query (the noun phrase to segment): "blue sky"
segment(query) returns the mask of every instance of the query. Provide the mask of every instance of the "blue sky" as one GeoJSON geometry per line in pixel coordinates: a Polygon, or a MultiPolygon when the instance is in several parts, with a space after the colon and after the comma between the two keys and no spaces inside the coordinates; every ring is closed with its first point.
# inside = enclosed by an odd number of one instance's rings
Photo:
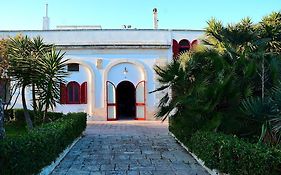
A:
{"type": "Polygon", "coordinates": [[[212,16],[220,20],[224,23],[234,23],[247,16],[252,18],[256,23],[264,16],[272,12],[281,10],[281,0],[203,0],[199,1],[193,0],[0,0],[0,30],[23,29],[42,29],[42,18],[45,14],[45,4],[49,3],[49,14],[52,30],[58,25],[100,25],[104,28],[120,28],[123,24],[128,25],[132,25],[133,28],[144,29],[152,28],[152,10],[154,7],[158,8],[159,24],[159,28],[166,29],[204,29],[206,23],[212,16]]]}

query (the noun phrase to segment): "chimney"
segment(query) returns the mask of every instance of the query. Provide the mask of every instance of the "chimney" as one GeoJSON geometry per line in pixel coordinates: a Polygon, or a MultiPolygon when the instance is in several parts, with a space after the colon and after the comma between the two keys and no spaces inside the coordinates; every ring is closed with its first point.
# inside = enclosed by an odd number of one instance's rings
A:
{"type": "Polygon", "coordinates": [[[50,22],[48,15],[48,4],[46,4],[46,15],[47,16],[43,17],[43,30],[49,30],[49,20],[50,22]]]}
{"type": "Polygon", "coordinates": [[[158,15],[157,8],[154,8],[153,11],[153,27],[154,29],[158,29],[158,24],[159,20],[158,19],[158,15]]]}

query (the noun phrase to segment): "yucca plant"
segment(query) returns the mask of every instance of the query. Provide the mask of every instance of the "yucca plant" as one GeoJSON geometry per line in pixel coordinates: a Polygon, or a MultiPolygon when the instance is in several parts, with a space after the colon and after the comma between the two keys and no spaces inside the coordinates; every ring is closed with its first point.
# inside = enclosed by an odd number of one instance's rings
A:
{"type": "MultiPolygon", "coordinates": [[[[33,61],[38,62],[40,58],[44,57],[44,54],[48,52],[50,52],[52,45],[45,44],[43,41],[43,38],[42,38],[38,36],[33,38],[30,41],[30,51],[31,57],[35,60],[33,61]]],[[[37,113],[42,110],[37,106],[38,100],[37,98],[36,100],[36,86],[38,86],[38,83],[41,83],[36,81],[39,79],[35,78],[31,85],[32,89],[32,105],[34,113],[37,113]]],[[[35,64],[37,65],[34,65],[33,69],[36,70],[38,69],[39,64],[35,64]]]]}
{"type": "Polygon", "coordinates": [[[50,51],[51,52],[46,52],[43,56],[38,59],[38,63],[37,72],[39,76],[38,77],[38,89],[37,93],[39,97],[39,102],[44,108],[43,122],[47,120],[46,115],[47,112],[50,107],[53,110],[56,105],[59,101],[60,97],[60,83],[65,81],[64,80],[64,79],[68,74],[65,68],[67,60],[63,60],[63,57],[65,53],[61,53],[61,51],[56,51],[55,47],[52,47],[50,51]]]}
{"type": "Polygon", "coordinates": [[[18,36],[14,38],[10,38],[9,47],[9,66],[8,73],[11,78],[17,82],[21,87],[22,104],[23,106],[24,111],[24,115],[28,128],[30,129],[34,128],[29,114],[27,110],[27,106],[25,96],[25,91],[26,87],[30,85],[34,81],[36,77],[36,73],[34,71],[34,67],[36,67],[36,61],[32,58],[31,53],[31,40],[26,35],[25,37],[21,36],[18,36]]]}
{"type": "Polygon", "coordinates": [[[25,94],[25,90],[27,86],[32,86],[32,96],[34,112],[41,111],[44,105],[44,115],[43,119],[45,120],[46,116],[46,113],[49,108],[53,108],[59,97],[59,82],[62,82],[65,75],[64,66],[63,55],[60,51],[56,52],[54,46],[45,44],[41,37],[36,37],[31,39],[26,36],[18,36],[14,38],[10,38],[9,47],[9,74],[21,87],[22,103],[23,105],[25,118],[29,129],[32,129],[33,125],[28,112],[26,103],[25,94]]]}

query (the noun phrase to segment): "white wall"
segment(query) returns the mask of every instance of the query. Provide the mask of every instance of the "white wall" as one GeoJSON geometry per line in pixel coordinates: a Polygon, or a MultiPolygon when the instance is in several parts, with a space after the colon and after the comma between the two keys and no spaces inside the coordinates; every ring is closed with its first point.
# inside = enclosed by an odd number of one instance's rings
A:
{"type": "MultiPolygon", "coordinates": [[[[163,94],[159,93],[148,94],[148,92],[155,90],[158,86],[153,68],[155,64],[164,64],[172,59],[172,53],[171,42],[173,38],[179,41],[182,39],[187,39],[190,41],[203,37],[203,31],[169,30],[51,30],[49,31],[0,31],[0,37],[15,36],[18,32],[29,35],[31,37],[39,35],[44,38],[44,42],[53,43],[57,45],[73,45],[78,47],[62,47],[66,53],[64,59],[70,59],[71,62],[75,62],[80,64],[80,71],[71,73],[70,77],[66,78],[67,81],[76,81],[81,85],[84,81],[88,81],[88,104],[74,104],[58,105],[55,111],[61,111],[65,113],[69,112],[84,111],[92,115],[100,115],[104,118],[106,118],[105,92],[107,80],[111,81],[117,86],[120,81],[127,80],[133,82],[135,86],[140,80],[146,80],[146,92],[147,106],[152,116],[154,110],[163,94]],[[100,69],[96,65],[97,58],[102,60],[102,65],[100,69]],[[127,67],[128,73],[125,78],[123,73],[124,67],[127,67]],[[144,45],[139,47],[135,47],[135,45],[144,45]],[[111,48],[105,47],[112,44],[111,48]],[[100,45],[103,47],[96,47],[100,45]],[[119,47],[120,45],[125,47],[119,47]]],[[[18,107],[22,106],[19,99],[18,107]]],[[[31,94],[27,94],[27,97],[31,98],[31,94]]]]}
{"type": "MultiPolygon", "coordinates": [[[[72,81],[76,81],[81,87],[81,85],[83,82],[87,82],[87,94],[91,93],[90,92],[90,87],[89,89],[90,83],[90,72],[87,68],[80,64],[79,67],[79,72],[69,72],[69,76],[65,78],[66,82],[66,84],[72,81]]],[[[91,113],[89,104],[90,104],[91,99],[87,99],[87,104],[58,104],[55,110],[59,112],[67,113],[70,112],[84,112],[91,113]]]]}

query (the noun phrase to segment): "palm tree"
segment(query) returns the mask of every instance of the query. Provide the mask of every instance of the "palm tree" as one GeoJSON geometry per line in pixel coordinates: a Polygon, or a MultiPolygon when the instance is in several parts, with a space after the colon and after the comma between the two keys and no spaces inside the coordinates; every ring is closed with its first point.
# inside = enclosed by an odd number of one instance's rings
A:
{"type": "Polygon", "coordinates": [[[273,13],[263,18],[261,22],[256,26],[256,29],[258,34],[258,38],[262,39],[267,41],[261,47],[257,48],[258,56],[259,60],[261,60],[259,63],[261,68],[259,70],[259,74],[261,78],[261,83],[262,93],[261,97],[259,96],[255,96],[244,100],[242,104],[241,109],[250,117],[263,125],[262,126],[259,142],[264,142],[275,143],[279,140],[276,138],[281,136],[281,119],[280,115],[281,105],[280,101],[281,91],[280,85],[281,77],[281,68],[280,70],[281,62],[281,13],[272,12],[273,13]]]}
{"type": "MultiPolygon", "coordinates": [[[[38,36],[34,38],[32,38],[31,43],[31,54],[32,58],[36,61],[44,56],[45,53],[50,51],[52,46],[44,43],[42,38],[38,36]]],[[[36,113],[41,110],[41,109],[37,107],[36,92],[36,86],[38,86],[37,78],[32,82],[31,87],[32,85],[32,93],[33,107],[34,113],[36,113]]],[[[37,66],[38,67],[34,67],[34,70],[38,69],[39,64],[37,64],[33,66],[37,66]]]]}
{"type": "MultiPolygon", "coordinates": [[[[167,92],[161,100],[160,99],[159,108],[156,117],[161,117],[164,121],[169,115],[172,120],[183,120],[180,122],[186,124],[183,127],[189,128],[190,133],[185,133],[186,135],[194,132],[199,129],[216,131],[220,128],[225,120],[229,120],[229,116],[233,116],[233,112],[237,109],[240,101],[240,97],[249,95],[249,88],[246,82],[241,80],[236,75],[236,68],[242,64],[242,60],[235,62],[229,61],[228,57],[214,49],[203,46],[199,48],[186,53],[182,53],[179,58],[169,64],[165,67],[156,67],[155,70],[159,77],[158,81],[163,85],[154,91],[162,91],[168,89],[172,89],[172,96],[167,92]],[[240,91],[241,86],[248,90],[240,91]]],[[[245,68],[250,69],[250,67],[245,68]]]]}
{"type": "Polygon", "coordinates": [[[66,63],[67,60],[63,60],[63,57],[65,53],[61,53],[60,51],[55,51],[57,50],[53,47],[52,47],[50,52],[46,52],[42,57],[38,59],[38,70],[37,68],[38,74],[38,93],[40,104],[46,108],[44,110],[43,121],[46,121],[46,114],[49,108],[53,109],[56,105],[57,102],[59,102],[60,96],[60,83],[64,81],[64,78],[68,75],[65,69],[66,63]]]}
{"type": "MultiPolygon", "coordinates": [[[[246,124],[256,125],[251,118],[247,118],[239,109],[242,100],[248,97],[259,95],[263,97],[265,93],[265,89],[272,87],[278,79],[266,79],[272,75],[277,75],[279,71],[263,53],[268,40],[267,38],[261,37],[258,25],[254,25],[250,19],[246,18],[237,24],[224,27],[222,23],[213,19],[208,22],[208,26],[206,30],[206,39],[202,42],[205,46],[198,50],[192,50],[179,56],[179,61],[175,61],[163,68],[156,67],[155,70],[159,77],[159,81],[162,85],[157,91],[161,91],[170,88],[172,91],[172,95],[166,94],[161,100],[159,106],[159,110],[156,116],[161,117],[165,120],[168,116],[182,120],[181,121],[195,130],[200,129],[216,131],[219,130],[230,133],[241,135],[249,135],[258,131],[250,129],[246,130],[246,124]]],[[[274,63],[279,62],[274,58],[274,63]]]]}
{"type": "Polygon", "coordinates": [[[36,66],[36,62],[34,60],[31,55],[31,43],[30,39],[26,36],[25,37],[19,36],[18,36],[14,38],[10,38],[9,49],[9,66],[10,66],[8,70],[9,76],[16,81],[21,85],[21,91],[22,101],[24,112],[25,119],[28,127],[30,129],[34,128],[33,127],[32,121],[28,112],[25,96],[26,87],[31,84],[36,77],[36,75],[34,72],[34,67],[36,66]]]}

